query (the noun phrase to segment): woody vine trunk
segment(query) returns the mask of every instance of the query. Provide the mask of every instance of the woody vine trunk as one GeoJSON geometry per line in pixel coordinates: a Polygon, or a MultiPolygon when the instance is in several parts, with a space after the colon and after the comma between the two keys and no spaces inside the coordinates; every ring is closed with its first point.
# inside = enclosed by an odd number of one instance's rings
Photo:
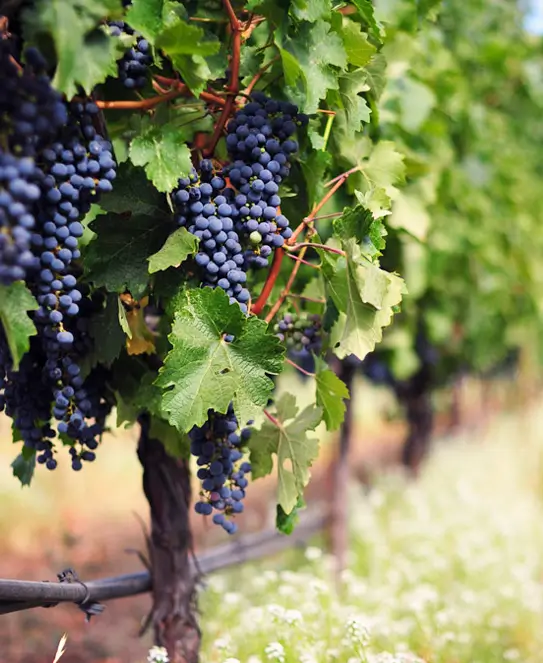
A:
{"type": "Polygon", "coordinates": [[[196,616],[196,578],[191,570],[190,557],[192,546],[192,535],[190,527],[189,510],[191,495],[189,462],[169,456],[161,442],[149,435],[149,421],[147,417],[140,417],[141,432],[138,447],[138,456],[143,468],[143,488],[150,507],[151,531],[149,544],[152,581],[152,622],[156,644],[166,647],[171,663],[198,663],[201,635],[196,616]]]}

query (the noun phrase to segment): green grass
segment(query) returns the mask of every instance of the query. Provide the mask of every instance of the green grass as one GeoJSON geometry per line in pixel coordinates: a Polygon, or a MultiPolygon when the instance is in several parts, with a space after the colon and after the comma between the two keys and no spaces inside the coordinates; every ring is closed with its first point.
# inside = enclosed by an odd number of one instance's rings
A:
{"type": "Polygon", "coordinates": [[[510,661],[541,663],[543,647],[543,511],[541,499],[541,450],[543,446],[542,410],[522,417],[501,417],[480,440],[452,440],[440,445],[419,481],[407,484],[399,475],[384,477],[367,497],[359,486],[352,486],[350,509],[352,535],[349,566],[343,576],[341,591],[337,592],[332,581],[332,560],[317,547],[273,561],[245,567],[209,578],[201,603],[204,638],[204,663],[262,663],[266,661],[282,663],[404,663],[421,660],[434,663],[499,663],[510,661]]]}

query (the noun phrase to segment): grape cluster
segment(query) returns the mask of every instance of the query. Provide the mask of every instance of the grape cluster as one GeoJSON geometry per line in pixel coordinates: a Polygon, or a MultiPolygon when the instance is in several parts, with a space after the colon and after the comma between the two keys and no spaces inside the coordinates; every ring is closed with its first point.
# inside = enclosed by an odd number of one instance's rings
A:
{"type": "Polygon", "coordinates": [[[307,125],[308,116],[298,113],[298,108],[293,104],[270,99],[258,91],[252,95],[250,102],[237,112],[227,127],[226,145],[233,162],[224,170],[237,192],[235,202],[239,211],[237,232],[249,237],[249,247],[244,254],[249,266],[259,268],[268,266],[268,258],[274,249],[282,246],[292,235],[288,220],[280,211],[281,199],[279,195],[279,185],[290,172],[289,158],[298,150],[298,143],[291,138],[298,128],[307,125]]]}
{"type": "Polygon", "coordinates": [[[179,181],[179,188],[174,195],[174,202],[177,212],[176,218],[178,225],[184,226],[201,241],[195,260],[202,273],[202,284],[214,287],[221,287],[229,295],[231,302],[238,302],[242,310],[246,312],[250,294],[244,286],[247,279],[243,249],[238,233],[235,229],[238,212],[235,202],[235,192],[227,186],[224,178],[214,172],[212,163],[208,160],[203,160],[199,166],[200,176],[195,169],[188,176],[179,181]]]}
{"type": "Polygon", "coordinates": [[[249,103],[235,115],[228,125],[227,146],[233,162],[221,171],[215,170],[212,161],[205,159],[186,177],[179,180],[179,186],[173,197],[178,225],[185,227],[200,240],[200,249],[195,259],[202,272],[202,284],[223,289],[246,312],[250,294],[245,286],[248,269],[267,267],[273,250],[282,246],[292,235],[288,220],[280,211],[279,185],[290,169],[289,158],[298,148],[297,143],[290,138],[297,127],[307,124],[307,116],[298,113],[297,106],[271,100],[260,93],[255,93],[249,103]]]}
{"type": "Polygon", "coordinates": [[[118,63],[118,77],[127,89],[140,89],[144,87],[147,81],[148,73],[148,69],[153,62],[149,42],[140,36],[128,25],[122,21],[111,21],[109,25],[111,35],[117,37],[121,36],[121,34],[136,35],[136,40],[135,45],[129,48],[118,63]]]}
{"type": "Polygon", "coordinates": [[[36,268],[39,264],[31,249],[31,243],[32,233],[35,227],[34,207],[41,194],[39,183],[41,173],[31,158],[18,158],[0,151],[0,284],[7,285],[15,281],[24,279],[29,271],[36,268]]]}
{"type": "Polygon", "coordinates": [[[320,355],[322,348],[322,320],[319,314],[307,315],[299,315],[292,313],[287,313],[274,327],[274,332],[287,347],[289,357],[302,369],[310,373],[315,372],[315,355],[320,355]]]}
{"type": "Polygon", "coordinates": [[[210,411],[208,421],[201,427],[196,427],[190,432],[191,444],[191,453],[197,457],[198,470],[197,475],[202,483],[200,499],[195,505],[195,512],[208,516],[214,513],[213,522],[223,528],[228,534],[236,533],[237,527],[230,517],[243,511],[243,501],[248,481],[245,475],[251,471],[249,462],[244,462],[242,449],[252,433],[249,428],[239,429],[238,421],[231,405],[225,415],[210,411]]]}
{"type": "Polygon", "coordinates": [[[8,99],[0,85],[0,121],[9,134],[8,147],[10,152],[0,152],[0,284],[23,278],[40,305],[32,316],[38,332],[16,372],[9,366],[3,369],[5,376],[0,384],[2,394],[0,404],[14,420],[26,446],[38,452],[37,460],[51,469],[56,468],[53,440],[57,433],[71,440],[72,468],[79,470],[83,460],[93,461],[96,438],[102,431],[106,414],[112,405],[105,397],[103,380],[98,389],[96,370],[84,379],[80,364],[88,350],[88,316],[96,305],[78,283],[77,260],[80,256],[79,239],[83,233],[82,219],[100,194],[111,190],[116,171],[111,145],[96,130],[94,121],[99,109],[93,102],[64,104],[51,86],[45,70],[45,61],[35,49],[26,53],[27,64],[21,72],[15,68],[6,43],[0,42],[0,62],[4,67],[2,74],[10,94],[8,99]],[[52,418],[57,419],[56,432],[50,424],[52,418]]]}
{"type": "Polygon", "coordinates": [[[16,156],[26,156],[35,157],[39,151],[51,141],[68,120],[67,110],[60,94],[53,89],[46,74],[46,62],[38,51],[34,48],[27,49],[25,56],[27,64],[22,76],[12,57],[9,40],[0,40],[0,125],[0,134],[2,134],[6,151],[16,156]]]}

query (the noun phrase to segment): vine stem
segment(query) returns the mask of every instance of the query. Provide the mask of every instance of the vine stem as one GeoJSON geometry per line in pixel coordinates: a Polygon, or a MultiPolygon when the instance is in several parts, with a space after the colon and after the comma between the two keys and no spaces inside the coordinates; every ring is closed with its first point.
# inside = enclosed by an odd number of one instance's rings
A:
{"type": "Polygon", "coordinates": [[[322,298],[315,298],[295,293],[289,293],[288,297],[296,299],[300,299],[306,301],[314,303],[322,304],[326,303],[326,300],[322,298]]]}
{"type": "Polygon", "coordinates": [[[325,251],[336,254],[344,256],[346,255],[345,251],[319,243],[307,242],[303,242],[294,245],[288,249],[291,251],[296,251],[304,247],[315,248],[319,248],[325,251]]]}
{"type": "Polygon", "coordinates": [[[272,265],[263,288],[257,300],[251,310],[254,315],[259,315],[264,307],[273,288],[280,271],[285,251],[283,248],[277,248],[273,257],[272,265]]]}
{"type": "Polygon", "coordinates": [[[258,71],[250,82],[246,88],[244,92],[246,95],[250,95],[255,86],[265,72],[276,62],[281,58],[277,55],[258,71]]]}
{"type": "Polygon", "coordinates": [[[301,261],[307,250],[307,247],[303,247],[295,263],[286,285],[278,299],[272,307],[265,320],[268,324],[273,319],[285,299],[289,293],[298,271],[302,263],[301,261]]]}
{"type": "MultiPolygon", "coordinates": [[[[297,237],[317,218],[318,213],[348,178],[352,174],[358,170],[358,167],[341,174],[332,181],[333,185],[325,195],[313,208],[310,214],[304,218],[287,243],[290,246],[295,246],[297,237]]],[[[252,311],[256,315],[260,314],[264,307],[272,291],[280,271],[281,264],[286,251],[282,249],[277,249],[275,253],[273,263],[263,288],[252,311]]],[[[302,260],[307,248],[303,246],[298,257],[288,254],[290,258],[297,260],[286,287],[282,292],[278,300],[274,305],[265,320],[268,322],[273,318],[285,299],[290,293],[290,289],[300,266],[303,262],[313,267],[315,266],[302,260]]]]}
{"type": "Polygon", "coordinates": [[[316,374],[311,372],[307,371],[287,357],[286,356],[285,361],[285,362],[289,364],[295,368],[295,369],[309,377],[315,377],[316,374]]]}
{"type": "Polygon", "coordinates": [[[263,412],[265,415],[271,422],[273,424],[277,427],[281,429],[283,428],[280,422],[270,413],[269,413],[267,409],[264,409],[263,412]]]}
{"type": "Polygon", "coordinates": [[[291,259],[305,265],[317,270],[321,270],[321,265],[318,265],[314,263],[312,263],[291,253],[287,253],[286,255],[291,259]]]}
{"type": "Polygon", "coordinates": [[[239,75],[241,48],[241,40],[242,26],[234,11],[230,0],[223,0],[223,5],[228,15],[232,34],[232,55],[230,63],[230,71],[229,84],[227,88],[227,97],[222,111],[215,128],[206,152],[206,156],[210,157],[213,153],[235,105],[236,97],[239,91],[239,75]]]}
{"type": "MultiPolygon", "coordinates": [[[[156,76],[157,81],[175,84],[175,88],[170,90],[164,94],[161,94],[150,98],[138,100],[106,101],[98,100],[94,103],[101,109],[136,110],[148,110],[153,108],[160,104],[171,100],[181,96],[189,96],[192,94],[186,85],[173,79],[166,79],[156,76]]],[[[203,91],[199,96],[205,102],[223,107],[227,104],[224,99],[212,93],[203,91]]]]}

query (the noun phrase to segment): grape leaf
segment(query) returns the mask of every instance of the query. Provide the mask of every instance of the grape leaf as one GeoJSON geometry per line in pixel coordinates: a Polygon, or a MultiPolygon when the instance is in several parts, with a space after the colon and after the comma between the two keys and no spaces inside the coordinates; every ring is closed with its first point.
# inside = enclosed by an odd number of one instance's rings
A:
{"type": "Polygon", "coordinates": [[[128,289],[135,299],[140,299],[147,287],[149,279],[147,263],[147,258],[157,252],[164,243],[172,229],[172,222],[169,218],[137,215],[133,216],[108,214],[99,217],[92,222],[91,229],[97,234],[97,238],[91,242],[86,249],[84,263],[86,271],[86,278],[97,286],[105,286],[109,291],[121,293],[128,289]]]}
{"type": "Polygon", "coordinates": [[[171,22],[156,38],[155,44],[157,48],[162,50],[166,56],[170,58],[175,69],[180,73],[182,78],[196,96],[202,91],[211,75],[210,69],[205,60],[205,56],[210,56],[220,51],[220,42],[215,38],[206,38],[206,34],[203,29],[177,18],[177,20],[171,22]]]}
{"type": "Polygon", "coordinates": [[[363,67],[370,61],[371,57],[375,54],[376,50],[375,46],[369,42],[366,34],[362,31],[360,26],[353,21],[344,18],[341,34],[347,56],[348,62],[356,67],[363,67]]]}
{"type": "Polygon", "coordinates": [[[361,168],[365,176],[362,182],[362,192],[355,192],[359,202],[373,213],[374,218],[380,218],[389,214],[392,202],[399,192],[395,184],[403,182],[405,178],[405,172],[404,155],[397,151],[394,143],[390,141],[380,141],[373,149],[368,159],[362,163],[361,168]]]}
{"type": "Polygon", "coordinates": [[[346,407],[343,399],[350,399],[349,390],[345,384],[334,372],[327,368],[326,363],[319,359],[318,364],[318,368],[315,379],[316,385],[316,402],[318,406],[322,407],[323,413],[323,419],[328,430],[331,431],[339,429],[344,419],[346,407]]]}
{"type": "MultiPolygon", "coordinates": [[[[305,90],[305,101],[301,104],[305,113],[314,113],[318,108],[320,100],[326,98],[328,90],[338,89],[338,69],[343,70],[347,65],[347,56],[340,36],[331,30],[330,23],[319,20],[312,24],[305,23],[300,30],[297,38],[281,45],[294,56],[287,62],[290,80],[295,76],[294,62],[297,62],[302,78],[305,90]]],[[[282,58],[284,67],[285,58],[282,58]]]]}
{"type": "Polygon", "coordinates": [[[367,83],[376,99],[379,100],[386,86],[386,79],[385,74],[387,66],[386,59],[382,53],[377,53],[371,58],[370,62],[366,65],[365,69],[367,77],[367,83]]]}
{"type": "Polygon", "coordinates": [[[22,486],[29,486],[32,480],[36,462],[36,457],[35,452],[33,449],[31,453],[32,454],[27,457],[21,453],[15,458],[11,465],[13,471],[13,475],[19,480],[22,486]]]}
{"type": "Polygon", "coordinates": [[[92,357],[90,357],[89,366],[92,367],[99,363],[110,366],[119,355],[126,342],[126,335],[120,323],[119,316],[119,309],[120,301],[118,295],[112,293],[108,293],[104,307],[101,312],[91,318],[89,326],[89,333],[94,340],[92,357]]]}
{"type": "Polygon", "coordinates": [[[309,207],[311,208],[324,194],[324,176],[332,162],[332,157],[328,152],[320,150],[313,150],[307,159],[300,162],[305,179],[307,190],[309,207]]]}
{"type": "Polygon", "coordinates": [[[181,433],[175,428],[162,419],[154,416],[151,420],[149,435],[151,438],[159,440],[163,445],[169,455],[175,458],[190,458],[190,440],[187,434],[181,433]]]}
{"type": "Polygon", "coordinates": [[[190,233],[184,228],[180,228],[169,236],[165,243],[159,251],[148,258],[149,266],[149,273],[154,273],[158,271],[162,271],[171,267],[179,267],[189,255],[196,253],[198,249],[198,241],[196,237],[190,233]]]}
{"type": "Polygon", "coordinates": [[[322,270],[328,292],[338,312],[338,317],[331,329],[331,346],[335,354],[340,358],[353,354],[362,360],[382,338],[382,329],[390,324],[394,307],[400,302],[405,289],[404,281],[396,275],[386,272],[362,257],[360,248],[353,238],[342,243],[346,256],[340,257],[322,252],[323,262],[322,270]]]}
{"type": "Polygon", "coordinates": [[[116,60],[121,57],[125,48],[122,41],[110,37],[106,30],[99,27],[102,20],[107,16],[112,16],[121,12],[120,0],[97,0],[93,3],[82,0],[39,0],[37,6],[26,12],[24,18],[26,36],[34,41],[44,34],[52,36],[57,57],[57,67],[53,81],[53,85],[70,99],[76,94],[80,85],[89,95],[95,86],[105,80],[108,75],[116,76],[117,72],[116,60]]]}
{"type": "Polygon", "coordinates": [[[307,436],[307,431],[313,431],[322,419],[322,408],[310,405],[300,413],[295,398],[290,394],[285,394],[276,402],[276,424],[265,420],[260,430],[255,432],[248,441],[251,455],[252,477],[257,478],[270,474],[273,468],[273,453],[278,457],[278,504],[286,514],[290,514],[296,506],[310,478],[309,468],[318,455],[319,443],[317,438],[307,436]]]}
{"type": "Polygon", "coordinates": [[[177,300],[175,319],[169,339],[173,347],[166,357],[156,382],[163,390],[162,407],[170,423],[182,431],[188,431],[195,425],[201,425],[206,421],[209,408],[224,414],[232,401],[239,421],[243,423],[253,418],[256,412],[266,404],[273,389],[273,383],[267,374],[277,374],[282,370],[284,352],[278,338],[267,331],[268,325],[254,316],[247,318],[236,303],[230,304],[228,296],[219,288],[214,290],[207,288],[184,291],[177,300]],[[226,333],[234,336],[233,342],[228,343],[223,339],[226,333]]]}
{"type": "Polygon", "coordinates": [[[381,43],[381,29],[374,15],[374,8],[372,0],[351,0],[358,10],[358,11],[368,27],[369,34],[379,43],[381,43]]]}
{"type": "Polygon", "coordinates": [[[297,19],[311,22],[315,22],[319,19],[326,19],[330,17],[331,13],[331,0],[293,0],[291,12],[297,19]]]}
{"type": "Polygon", "coordinates": [[[135,30],[142,34],[148,41],[154,45],[156,39],[169,21],[177,20],[176,5],[168,0],[132,0],[125,17],[126,22],[135,30]]]}
{"type": "Polygon", "coordinates": [[[358,69],[338,77],[338,90],[331,91],[328,96],[330,103],[336,110],[336,115],[334,127],[334,134],[337,142],[341,144],[348,142],[354,142],[356,132],[361,131],[363,123],[370,122],[370,110],[365,99],[359,94],[369,89],[365,70],[358,69]]]}
{"type": "Polygon", "coordinates": [[[131,141],[129,152],[132,163],[137,166],[143,166],[148,177],[159,191],[164,192],[171,191],[177,184],[180,177],[186,176],[192,167],[190,151],[184,141],[184,131],[173,124],[166,124],[160,125],[147,120],[142,125],[142,132],[131,141]]]}
{"type": "Polygon", "coordinates": [[[333,224],[335,237],[336,236],[344,240],[354,237],[361,245],[363,254],[372,257],[379,254],[385,246],[385,242],[383,238],[387,233],[380,219],[374,219],[372,213],[361,205],[357,205],[353,208],[345,208],[342,216],[336,219],[333,224]]]}
{"type": "Polygon", "coordinates": [[[103,210],[120,214],[127,213],[135,215],[170,218],[171,213],[166,204],[166,199],[162,194],[158,193],[146,176],[143,169],[134,167],[129,164],[122,164],[118,170],[113,191],[102,198],[100,206],[103,210]]]}
{"type": "Polygon", "coordinates": [[[280,505],[276,505],[276,528],[284,534],[291,535],[293,532],[299,520],[299,511],[307,506],[301,496],[297,502],[293,510],[287,515],[280,505]]]}
{"type": "Polygon", "coordinates": [[[13,364],[14,370],[18,369],[21,358],[28,351],[30,343],[30,337],[37,334],[34,324],[28,316],[28,312],[38,309],[37,302],[21,280],[7,286],[0,285],[0,321],[4,329],[13,364]]]}
{"type": "Polygon", "coordinates": [[[126,343],[126,347],[128,355],[153,354],[156,352],[155,343],[155,338],[149,329],[145,321],[144,310],[148,303],[148,297],[144,297],[138,305],[125,312],[127,324],[130,330],[126,343]]]}

